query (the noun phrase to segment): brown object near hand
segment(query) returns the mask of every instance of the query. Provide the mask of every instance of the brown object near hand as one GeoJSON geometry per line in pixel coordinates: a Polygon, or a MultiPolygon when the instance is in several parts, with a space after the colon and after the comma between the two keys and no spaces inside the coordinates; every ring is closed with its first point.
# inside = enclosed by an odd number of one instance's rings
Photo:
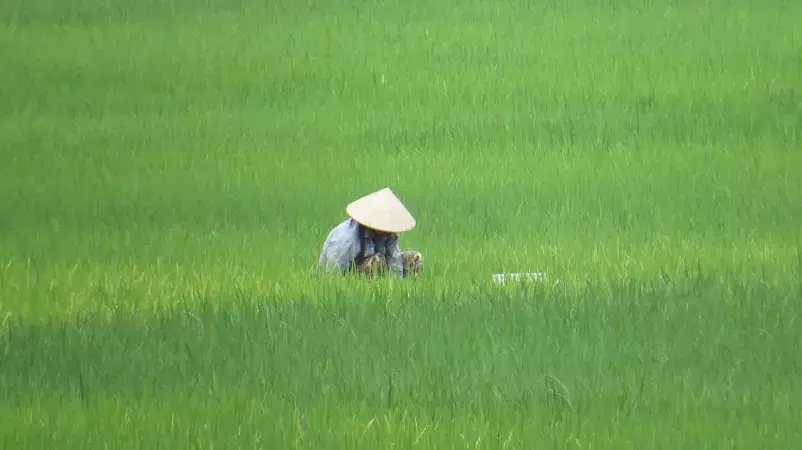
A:
{"type": "Polygon", "coordinates": [[[405,251],[403,254],[403,260],[405,269],[407,274],[417,275],[419,271],[423,269],[423,258],[421,253],[416,251],[405,251]]]}
{"type": "MultiPolygon", "coordinates": [[[[359,272],[369,276],[380,273],[386,273],[389,269],[389,265],[384,255],[380,254],[373,254],[362,261],[357,268],[359,272]]],[[[405,251],[402,256],[405,273],[407,275],[417,275],[423,268],[423,258],[421,253],[416,251],[405,251]]]]}
{"type": "Polygon", "coordinates": [[[368,275],[372,275],[378,272],[382,272],[388,270],[389,266],[383,254],[373,254],[363,260],[361,264],[359,264],[358,269],[359,271],[368,275]]]}

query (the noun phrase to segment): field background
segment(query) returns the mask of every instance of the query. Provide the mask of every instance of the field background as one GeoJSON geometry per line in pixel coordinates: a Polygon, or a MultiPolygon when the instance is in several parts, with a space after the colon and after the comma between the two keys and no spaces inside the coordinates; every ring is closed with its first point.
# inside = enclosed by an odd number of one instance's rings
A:
{"type": "Polygon", "coordinates": [[[9,0],[0,9],[0,448],[633,448],[793,448],[802,444],[802,364],[799,357],[802,317],[802,3],[789,1],[429,1],[77,0],[9,0]],[[403,248],[422,250],[427,266],[421,279],[368,281],[322,277],[314,269],[323,241],[351,200],[387,185],[394,189],[417,217],[419,226],[402,237],[403,248]],[[492,286],[489,275],[503,271],[544,271],[548,280],[526,288],[492,286]]]}

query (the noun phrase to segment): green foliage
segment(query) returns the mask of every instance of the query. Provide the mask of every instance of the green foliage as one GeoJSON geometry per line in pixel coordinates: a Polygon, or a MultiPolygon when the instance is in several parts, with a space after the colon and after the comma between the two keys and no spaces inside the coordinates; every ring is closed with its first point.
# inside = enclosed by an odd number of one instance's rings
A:
{"type": "Polygon", "coordinates": [[[31,0],[0,5],[0,280],[0,446],[10,448],[242,447],[269,448],[794,448],[800,441],[799,303],[802,297],[802,151],[802,25],[802,6],[780,0],[700,3],[625,1],[312,2],[31,0]],[[314,270],[327,231],[342,220],[347,202],[385,186],[391,186],[418,218],[419,227],[402,236],[402,247],[423,251],[427,267],[420,279],[371,281],[323,276],[314,270]],[[546,281],[530,286],[491,285],[493,272],[547,272],[546,281]]]}

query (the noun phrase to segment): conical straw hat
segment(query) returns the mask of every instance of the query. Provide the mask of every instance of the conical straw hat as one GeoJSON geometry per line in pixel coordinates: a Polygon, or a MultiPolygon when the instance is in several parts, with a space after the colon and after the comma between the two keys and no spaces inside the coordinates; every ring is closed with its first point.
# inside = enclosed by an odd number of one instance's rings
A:
{"type": "Polygon", "coordinates": [[[364,226],[375,230],[393,233],[405,232],[415,227],[416,223],[415,219],[393,192],[390,188],[384,188],[359,199],[349,204],[346,208],[346,212],[351,218],[364,226]]]}

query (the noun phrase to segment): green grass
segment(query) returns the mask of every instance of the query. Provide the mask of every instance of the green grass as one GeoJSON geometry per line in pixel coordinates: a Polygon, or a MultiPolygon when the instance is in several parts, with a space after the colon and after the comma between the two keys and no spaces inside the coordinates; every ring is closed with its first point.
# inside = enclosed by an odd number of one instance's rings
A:
{"type": "Polygon", "coordinates": [[[76,1],[9,1],[0,6],[0,399],[0,448],[667,448],[796,448],[801,442],[802,365],[798,356],[802,291],[802,41],[802,6],[790,1],[625,2],[421,1],[76,1]],[[370,281],[321,276],[314,269],[323,241],[351,200],[385,186],[393,187],[414,213],[420,226],[402,237],[402,247],[423,251],[427,266],[421,279],[370,281]],[[489,284],[492,272],[545,271],[547,281],[524,288],[489,284]]]}

